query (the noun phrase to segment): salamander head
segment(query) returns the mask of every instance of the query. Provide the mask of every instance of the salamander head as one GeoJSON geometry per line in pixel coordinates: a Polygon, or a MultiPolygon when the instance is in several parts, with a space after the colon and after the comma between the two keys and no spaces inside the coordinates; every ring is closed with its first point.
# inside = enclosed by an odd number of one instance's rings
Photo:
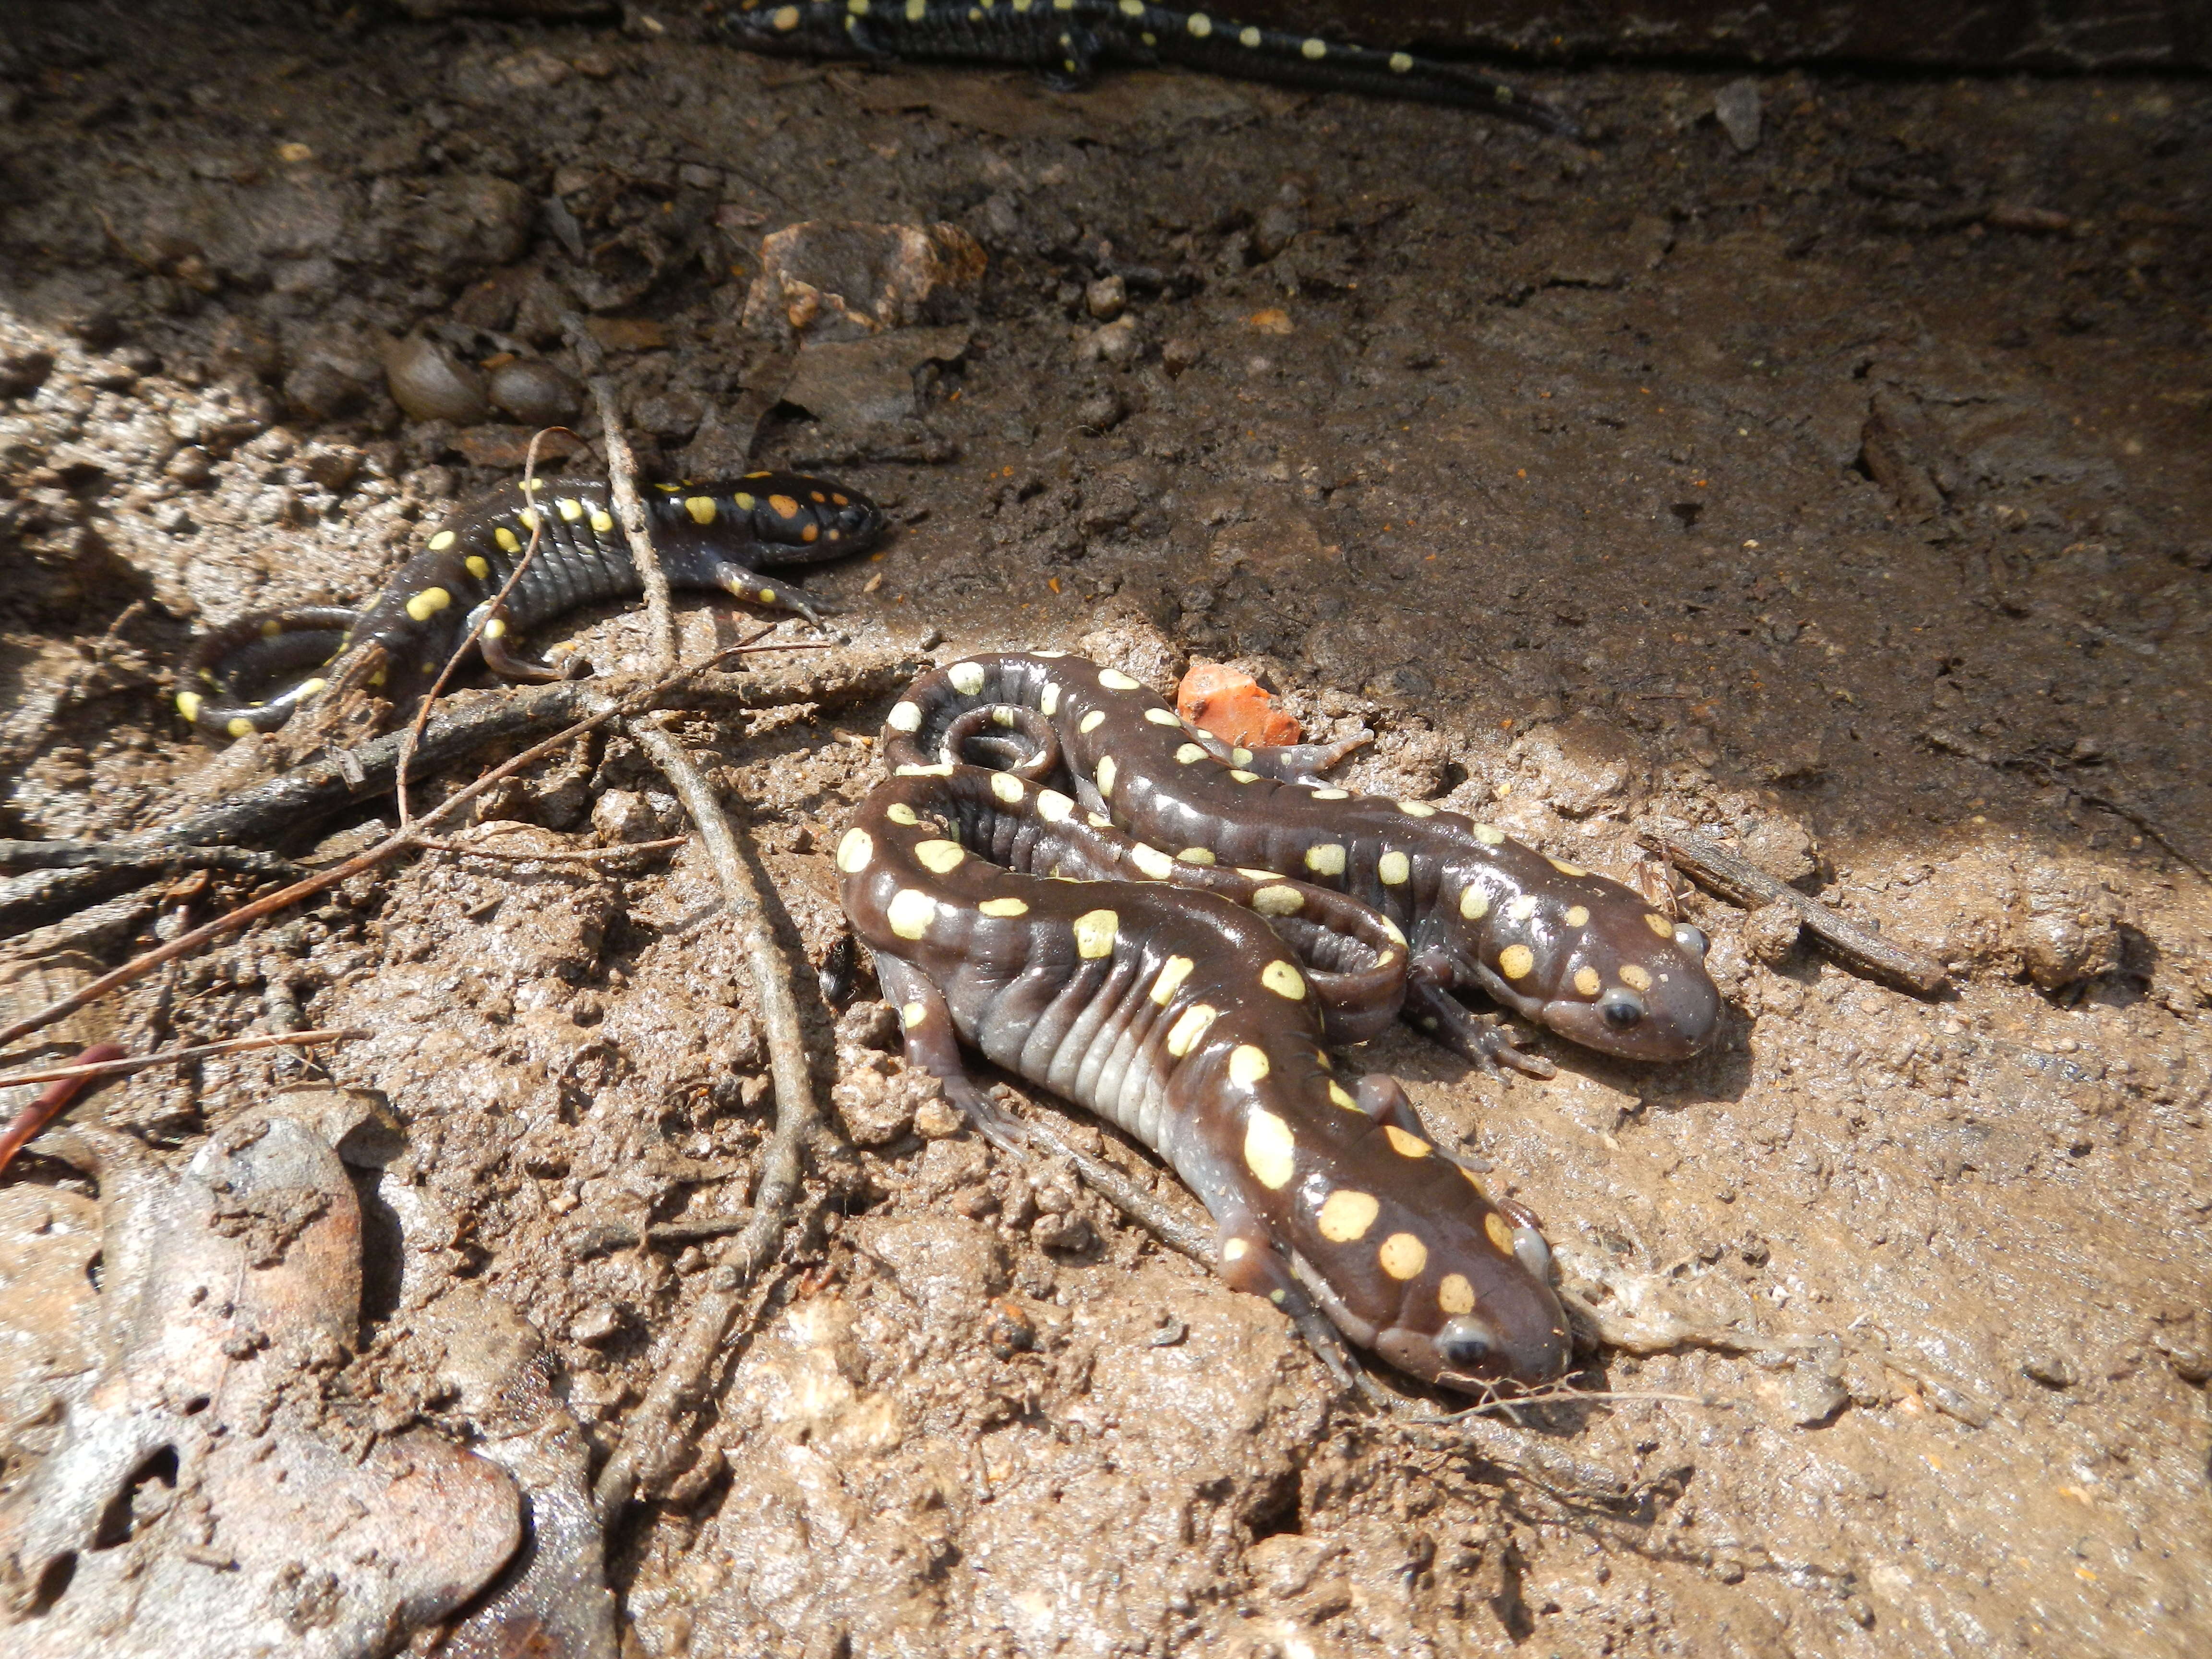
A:
{"type": "MultiPolygon", "coordinates": [[[[1563,1373],[1571,1353],[1566,1320],[1550,1284],[1550,1250],[1528,1212],[1493,1202],[1472,1174],[1396,1122],[1379,1121],[1360,1131],[1356,1140],[1299,1172],[1291,1220],[1296,1247],[1327,1289],[1328,1311],[1347,1334],[1413,1376],[1473,1392],[1505,1382],[1535,1387],[1563,1373]]],[[[1389,1079],[1370,1076],[1360,1087],[1396,1093],[1389,1079]]]]}
{"type": "Polygon", "coordinates": [[[1586,927],[1535,1018],[1558,1033],[1587,1047],[1629,1059],[1661,1061],[1688,1058],[1707,1047],[1717,1030],[1721,998],[1703,963],[1706,942],[1703,933],[1690,925],[1672,923],[1638,903],[1613,909],[1586,927]]]}
{"type": "Polygon", "coordinates": [[[807,0],[743,0],[742,5],[723,15],[721,31],[743,49],[783,53],[804,52],[851,55],[854,48],[848,39],[848,19],[853,15],[848,6],[807,0]]]}
{"type": "Polygon", "coordinates": [[[869,550],[879,540],[886,526],[885,516],[874,502],[842,483],[794,473],[767,472],[747,475],[728,487],[738,507],[746,513],[754,535],[764,544],[824,559],[869,550]]]}

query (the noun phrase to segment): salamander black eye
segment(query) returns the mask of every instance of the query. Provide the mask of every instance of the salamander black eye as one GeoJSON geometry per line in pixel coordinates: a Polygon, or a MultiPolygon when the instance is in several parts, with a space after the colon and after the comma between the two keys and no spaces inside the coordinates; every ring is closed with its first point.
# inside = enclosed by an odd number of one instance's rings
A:
{"type": "Polygon", "coordinates": [[[1625,1030],[1637,1025],[1646,1017],[1647,1010],[1641,998],[1625,988],[1616,987],[1608,990],[1599,999],[1598,1008],[1607,1024],[1617,1029],[1625,1030]]]}
{"type": "Polygon", "coordinates": [[[1490,1326],[1476,1315],[1458,1315],[1446,1322],[1436,1338],[1437,1349],[1453,1370],[1465,1374],[1476,1374],[1496,1353],[1497,1343],[1490,1326]]]}
{"type": "Polygon", "coordinates": [[[1674,939],[1678,946],[1691,955],[1703,958],[1708,948],[1708,938],[1700,929],[1686,923],[1679,923],[1674,928],[1674,939]]]}

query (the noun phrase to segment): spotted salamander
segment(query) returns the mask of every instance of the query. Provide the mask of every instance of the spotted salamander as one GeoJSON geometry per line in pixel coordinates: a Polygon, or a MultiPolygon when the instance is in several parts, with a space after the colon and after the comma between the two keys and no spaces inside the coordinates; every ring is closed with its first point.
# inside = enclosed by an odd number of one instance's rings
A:
{"type": "Polygon", "coordinates": [[[1540,1076],[1550,1065],[1516,1050],[1509,1030],[1476,1018],[1454,993],[1474,990],[1582,1045],[1635,1060],[1687,1058],[1712,1040],[1721,1002],[1703,962],[1706,940],[1697,928],[1668,921],[1628,887],[1513,841],[1498,830],[1421,801],[1356,795],[1317,777],[1358,743],[1248,750],[1194,729],[1127,673],[1055,652],[982,653],[920,678],[894,707],[884,735],[885,759],[895,766],[971,759],[985,725],[1005,734],[995,762],[1030,780],[1056,780],[1112,822],[1177,862],[1290,873],[1349,895],[1390,920],[1411,941],[1405,1015],[1419,1027],[1487,1069],[1502,1061],[1540,1076]]]}
{"type": "MultiPolygon", "coordinates": [[[[301,702],[332,687],[371,686],[401,705],[423,692],[499,592],[542,526],[536,550],[499,614],[487,619],[477,643],[488,667],[509,678],[550,681],[573,672],[514,655],[508,640],[572,608],[639,593],[642,585],[603,480],[552,477],[507,487],[447,518],[364,611],[315,607],[250,615],[202,638],[187,665],[191,685],[177,696],[178,712],[203,735],[217,740],[280,727],[301,702]],[[308,676],[264,696],[285,675],[308,676]]],[[[819,620],[822,607],[790,586],[760,575],[753,568],[811,563],[867,550],[881,537],[885,520],[872,501],[841,484],[795,474],[760,471],[728,484],[653,484],[643,493],[661,561],[672,586],[718,588],[744,600],[819,620]]]]}
{"type": "Polygon", "coordinates": [[[966,1075],[959,1044],[1106,1117],[1164,1158],[1205,1204],[1218,1229],[1220,1272],[1232,1286],[1266,1297],[1305,1325],[1316,1303],[1344,1334],[1420,1379],[1470,1390],[1550,1381],[1565,1367],[1567,1325],[1549,1282],[1550,1253],[1534,1218],[1516,1204],[1492,1201],[1474,1176],[1431,1144],[1401,1089],[1380,1074],[1340,1081],[1323,1046],[1328,1018],[1312,963],[1334,957],[1324,923],[1298,948],[1271,926],[1260,892],[1286,884],[1250,878],[1245,901],[1145,881],[1077,878],[1127,857],[1128,842],[1100,841],[1070,797],[1004,771],[943,763],[907,767],[866,797],[836,849],[844,906],[902,1019],[908,1054],[987,1130],[1008,1120],[966,1075]]]}
{"type": "Polygon", "coordinates": [[[1563,113],[1490,76],[1456,64],[1236,23],[1200,11],[1178,11],[1135,0],[818,0],[778,4],[749,0],[724,18],[725,33],[747,48],[878,59],[929,59],[1016,64],[1034,69],[1063,88],[1081,86],[1099,64],[1175,64],[1226,76],[1479,108],[1508,117],[1548,132],[1571,136],[1576,128],[1563,113]]]}

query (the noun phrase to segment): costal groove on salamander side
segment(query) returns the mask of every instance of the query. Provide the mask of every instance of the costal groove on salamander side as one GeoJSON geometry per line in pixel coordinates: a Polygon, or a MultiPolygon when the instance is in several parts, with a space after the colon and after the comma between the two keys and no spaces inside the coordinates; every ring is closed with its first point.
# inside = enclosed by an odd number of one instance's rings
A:
{"type": "Polygon", "coordinates": [[[1382,50],[1239,23],[1204,11],[1180,11],[1132,0],[805,0],[799,4],[750,0],[724,17],[723,29],[737,43],[753,49],[823,56],[994,63],[1032,67],[1064,88],[1081,85],[1100,63],[1175,64],[1222,76],[1480,109],[1553,133],[1573,136],[1575,124],[1559,111],[1466,65],[1401,51],[1382,50]]]}
{"type": "MultiPolygon", "coordinates": [[[[178,711],[204,736],[222,739],[280,727],[300,704],[333,686],[369,685],[400,705],[425,689],[524,559],[535,532],[538,544],[498,616],[489,618],[480,641],[486,664],[509,678],[558,679],[562,672],[511,653],[508,640],[568,610],[637,594],[642,584],[603,480],[555,477],[502,489],[446,519],[362,611],[325,607],[249,615],[205,637],[196,647],[178,711]],[[315,670],[309,677],[264,699],[255,695],[281,675],[315,670]]],[[[818,620],[819,609],[801,592],[754,569],[807,564],[866,550],[879,540],[885,522],[874,503],[841,483],[794,474],[759,472],[726,484],[654,484],[644,497],[671,586],[719,589],[740,599],[818,620]]]]}
{"type": "Polygon", "coordinates": [[[1688,1057],[1709,1043],[1718,1024],[1719,995],[1703,964],[1703,934],[1662,916],[1632,890],[1426,802],[1363,796],[1303,778],[1321,750],[1234,748],[1182,724],[1160,700],[1122,672],[1056,653],[991,653],[954,664],[919,678],[895,708],[883,738],[893,764],[935,762],[984,709],[1021,710],[1054,750],[1066,784],[1130,834],[1184,860],[1281,872],[1344,892],[1389,918],[1412,943],[1407,1017],[1472,1059],[1536,1068],[1452,994],[1474,989],[1576,1042],[1626,1058],[1658,1061],[1688,1057]]]}
{"type": "Polygon", "coordinates": [[[1319,1280],[1322,1309],[1349,1338],[1423,1378],[1469,1389],[1549,1380],[1566,1362],[1566,1324],[1548,1282],[1549,1255],[1532,1216],[1491,1200],[1473,1175],[1431,1143],[1402,1092],[1384,1077],[1340,1081],[1323,1045],[1320,1005],[1285,943],[1259,915],[1213,893],[1045,874],[1086,855],[1073,800],[1006,774],[966,766],[928,766],[891,779],[864,800],[836,851],[843,904],[901,1016],[909,1054],[988,1127],[995,1111],[966,1078],[959,1043],[1110,1120],[1161,1155],[1206,1205],[1219,1228],[1224,1278],[1302,1316],[1311,1310],[1290,1266],[1294,1255],[1319,1280]]]}

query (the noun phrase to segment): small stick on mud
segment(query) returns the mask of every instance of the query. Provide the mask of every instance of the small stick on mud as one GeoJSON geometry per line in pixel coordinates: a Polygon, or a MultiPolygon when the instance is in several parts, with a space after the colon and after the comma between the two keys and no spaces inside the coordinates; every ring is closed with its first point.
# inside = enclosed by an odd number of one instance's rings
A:
{"type": "MultiPolygon", "coordinates": [[[[76,1065],[67,1068],[38,1097],[26,1106],[0,1135],[0,1171],[4,1171],[17,1152],[68,1107],[104,1063],[121,1056],[126,1052],[117,1043],[99,1043],[83,1049],[76,1065]]],[[[14,1079],[17,1082],[38,1081],[38,1073],[14,1079]]]]}
{"type": "MultiPolygon", "coordinates": [[[[750,968],[775,1095],[775,1125],[763,1156],[751,1216],[666,1359],[596,1482],[595,1500],[603,1521],[630,1503],[643,1481],[673,1462],[676,1416],[704,1391],[715,1359],[741,1310],[744,1289],[776,1251],[803,1176],[805,1146],[824,1127],[806,1055],[792,969],[774,937],[759,885],[733,825],[708,780],[678,739],[652,716],[639,714],[625,721],[625,731],[664,775],[700,834],[750,968]]],[[[667,584],[635,484],[635,460],[621,432],[618,410],[596,344],[579,322],[574,331],[579,352],[592,369],[590,380],[603,425],[611,491],[641,577],[658,660],[664,670],[674,669],[678,652],[667,584]]]]}
{"type": "Polygon", "coordinates": [[[1901,984],[1923,995],[1939,993],[1948,986],[1948,974],[1942,964],[1921,954],[1889,943],[1699,836],[1674,829],[1646,828],[1637,832],[1638,840],[1723,898],[1751,909],[1778,902],[1796,911],[1802,925],[1848,967],[1901,984]]]}
{"type": "MultiPolygon", "coordinates": [[[[506,601],[534,559],[544,537],[544,515],[533,508],[525,514],[531,526],[531,537],[520,557],[489,605],[483,610],[476,623],[451,653],[434,682],[422,696],[401,742],[394,777],[395,802],[400,825],[404,830],[413,821],[407,788],[413,759],[435,701],[492,619],[501,615],[506,601]]],[[[532,501],[539,446],[550,433],[566,428],[549,428],[534,432],[527,449],[521,490],[526,502],[532,501]]]]}
{"type": "Polygon", "coordinates": [[[147,847],[84,843],[67,841],[0,840],[0,866],[24,869],[86,869],[160,874],[200,867],[234,874],[297,878],[304,872],[298,864],[270,852],[233,847],[147,847]]]}

